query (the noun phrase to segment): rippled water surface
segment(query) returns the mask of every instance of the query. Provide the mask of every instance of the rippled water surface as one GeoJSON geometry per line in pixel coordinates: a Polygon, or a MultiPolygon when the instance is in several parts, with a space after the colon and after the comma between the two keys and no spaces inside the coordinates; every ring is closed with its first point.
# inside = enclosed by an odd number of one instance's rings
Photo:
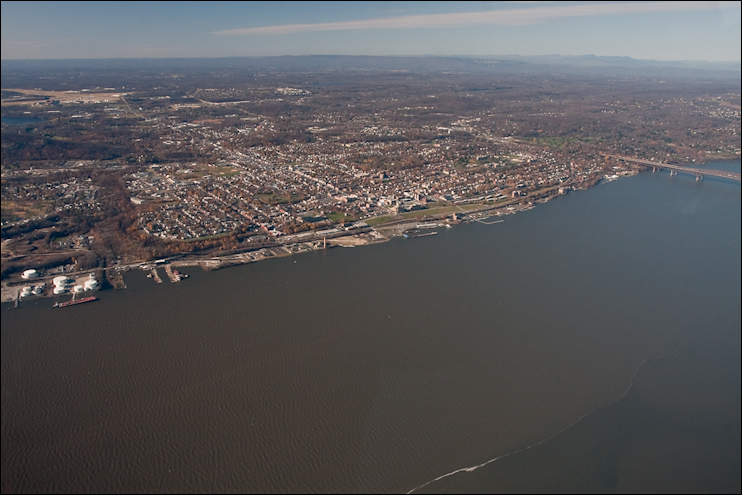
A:
{"type": "MultiPolygon", "coordinates": [[[[349,249],[337,248],[205,273],[193,267],[184,282],[156,284],[139,272],[129,273],[126,291],[102,291],[98,303],[51,310],[51,299],[22,303],[20,310],[2,312],[2,492],[116,491],[345,492],[468,491],[740,491],[740,184],[712,177],[696,183],[693,176],[644,173],[564,196],[493,225],[476,223],[438,230],[438,235],[349,249]]],[[[740,171],[738,163],[716,165],[740,171]]]]}

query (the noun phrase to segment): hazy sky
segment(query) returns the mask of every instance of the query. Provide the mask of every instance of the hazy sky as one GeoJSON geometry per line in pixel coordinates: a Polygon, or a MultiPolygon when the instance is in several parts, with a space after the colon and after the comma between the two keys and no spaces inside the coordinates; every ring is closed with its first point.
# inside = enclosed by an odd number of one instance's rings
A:
{"type": "Polygon", "coordinates": [[[740,2],[191,2],[2,2],[1,35],[2,59],[75,58],[206,57],[329,54],[362,55],[580,55],[589,54],[663,60],[741,61],[740,2]]]}

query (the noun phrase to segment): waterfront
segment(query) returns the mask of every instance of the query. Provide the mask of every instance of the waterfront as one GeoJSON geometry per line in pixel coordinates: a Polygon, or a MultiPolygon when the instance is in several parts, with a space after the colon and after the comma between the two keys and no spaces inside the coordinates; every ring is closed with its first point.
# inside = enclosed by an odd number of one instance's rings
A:
{"type": "Polygon", "coordinates": [[[4,311],[2,323],[2,490],[9,491],[408,491],[442,475],[533,445],[626,393],[635,372],[634,386],[626,396],[537,447],[425,487],[431,490],[523,491],[529,489],[621,491],[642,490],[739,491],[740,325],[740,184],[711,177],[697,184],[692,176],[643,173],[562,197],[493,225],[477,223],[438,230],[438,235],[350,249],[319,251],[206,273],[191,268],[189,282],[156,284],[139,271],[127,275],[128,290],[100,292],[101,303],[52,311],[48,300],[29,301],[21,311],[4,311]],[[664,437],[629,426],[665,424],[664,437]],[[685,454],[687,450],[711,454],[708,466],[685,454]],[[600,451],[621,437],[632,447],[600,451]],[[689,423],[699,434],[688,440],[681,432],[689,423]],[[631,485],[639,468],[645,471],[641,487],[631,485]],[[695,403],[691,423],[680,413],[695,403]],[[682,472],[686,485],[674,485],[682,472]]]}

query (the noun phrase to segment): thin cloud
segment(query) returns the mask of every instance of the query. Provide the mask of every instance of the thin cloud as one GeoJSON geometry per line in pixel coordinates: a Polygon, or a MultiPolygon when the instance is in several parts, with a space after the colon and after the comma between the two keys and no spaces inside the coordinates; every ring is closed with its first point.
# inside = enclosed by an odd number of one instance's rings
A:
{"type": "Polygon", "coordinates": [[[316,31],[326,31],[383,29],[445,28],[484,25],[508,25],[506,26],[537,24],[560,18],[611,15],[641,14],[718,9],[720,4],[711,2],[672,1],[668,2],[624,3],[603,3],[534,7],[462,13],[419,15],[326,23],[306,24],[294,24],[225,30],[212,33],[223,36],[246,35],[277,35],[316,31]]]}

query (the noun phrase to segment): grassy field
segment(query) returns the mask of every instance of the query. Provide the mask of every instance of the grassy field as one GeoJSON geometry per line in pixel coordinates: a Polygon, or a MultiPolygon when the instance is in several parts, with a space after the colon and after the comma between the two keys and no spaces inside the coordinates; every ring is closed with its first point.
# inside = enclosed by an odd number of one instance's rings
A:
{"type": "Polygon", "coordinates": [[[390,216],[380,216],[382,217],[377,217],[363,220],[365,223],[372,227],[378,225],[392,221],[394,219],[390,216]]]}
{"type": "Polygon", "coordinates": [[[45,215],[52,211],[52,201],[1,201],[1,211],[2,219],[8,221],[18,221],[23,219],[37,217],[45,215]]]}
{"type": "Polygon", "coordinates": [[[344,213],[340,212],[334,212],[324,215],[331,220],[336,223],[340,223],[349,221],[353,221],[353,217],[349,216],[346,216],[344,213]]]}
{"type": "Polygon", "coordinates": [[[446,203],[442,203],[446,206],[439,206],[400,214],[398,217],[388,216],[384,216],[362,220],[372,227],[393,221],[396,219],[413,219],[428,216],[433,216],[442,215],[459,212],[475,210],[487,206],[480,203],[456,206],[450,205],[446,203]]]}
{"type": "Polygon", "coordinates": [[[448,206],[414,211],[401,214],[402,218],[417,218],[425,216],[441,215],[446,214],[474,210],[483,207],[484,205],[476,203],[472,204],[457,206],[448,206]]]}

